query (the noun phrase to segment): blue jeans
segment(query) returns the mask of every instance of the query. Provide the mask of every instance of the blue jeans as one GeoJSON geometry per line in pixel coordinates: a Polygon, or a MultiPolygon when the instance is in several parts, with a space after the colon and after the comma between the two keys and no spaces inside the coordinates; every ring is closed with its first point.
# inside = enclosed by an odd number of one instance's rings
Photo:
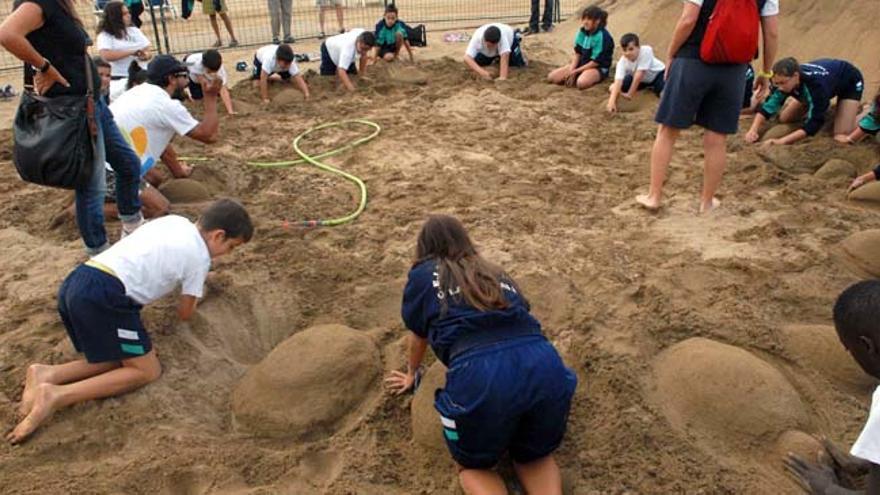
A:
{"type": "Polygon", "coordinates": [[[109,245],[104,227],[104,197],[106,193],[105,161],[109,163],[116,174],[116,196],[120,219],[124,222],[136,222],[142,218],[138,187],[140,176],[140,159],[123,137],[115,123],[112,113],[103,101],[99,99],[95,107],[95,117],[98,129],[93,174],[88,185],[76,189],[76,220],[88,254],[95,255],[106,249],[109,245]]]}

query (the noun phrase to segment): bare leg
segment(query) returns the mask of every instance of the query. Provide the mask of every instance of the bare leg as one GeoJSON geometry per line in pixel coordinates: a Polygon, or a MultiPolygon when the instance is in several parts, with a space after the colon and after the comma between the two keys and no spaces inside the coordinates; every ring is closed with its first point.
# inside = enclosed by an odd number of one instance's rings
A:
{"type": "Polygon", "coordinates": [[[667,169],[672,156],[674,145],[680,133],[679,129],[674,128],[660,124],[658,131],[652,150],[651,159],[650,182],[649,194],[645,195],[641,195],[637,196],[636,201],[644,207],[652,211],[660,208],[662,199],[662,191],[666,176],[667,169]]]}
{"type": "Polygon", "coordinates": [[[705,161],[704,169],[703,188],[701,196],[699,212],[702,214],[710,211],[720,205],[720,202],[713,196],[721,182],[726,163],[726,135],[706,130],[703,138],[705,161]]]}
{"type": "Polygon", "coordinates": [[[576,83],[577,88],[581,90],[587,89],[591,87],[600,82],[601,78],[599,71],[595,69],[587,69],[578,76],[576,83]]]}
{"type": "Polygon", "coordinates": [[[319,10],[319,21],[321,35],[325,33],[325,13],[326,7],[320,5],[319,10]]]}
{"type": "Polygon", "coordinates": [[[336,15],[340,32],[342,32],[345,30],[343,18],[343,9],[342,5],[336,5],[335,9],[336,11],[336,15]]]}
{"type": "MultiPolygon", "coordinates": [[[[220,16],[223,21],[227,31],[229,34],[232,42],[238,42],[235,35],[231,21],[227,13],[221,13],[220,16]]],[[[219,32],[218,37],[219,39],[219,32]]]]}
{"type": "Polygon", "coordinates": [[[857,118],[862,106],[859,101],[848,99],[842,100],[838,99],[834,123],[834,135],[843,134],[848,135],[857,128],[857,118]]]}
{"type": "Polygon", "coordinates": [[[563,84],[568,76],[570,72],[568,66],[564,66],[556,69],[550,72],[547,77],[548,82],[555,84],[563,84]]]}
{"type": "Polygon", "coordinates": [[[462,488],[467,495],[507,495],[507,489],[502,479],[498,474],[491,470],[473,469],[461,469],[459,472],[459,478],[462,488]]]}
{"type": "MultiPolygon", "coordinates": [[[[42,383],[37,386],[33,395],[33,405],[27,415],[6,437],[7,441],[14,444],[22,442],[50,417],[58,409],[81,402],[118,395],[141,387],[157,379],[161,373],[161,368],[154,350],[146,355],[135,358],[124,360],[121,367],[115,367],[81,380],[64,385],[57,385],[50,383],[42,383]]],[[[98,366],[118,365],[118,363],[105,363],[93,364],[77,361],[60,367],[70,365],[68,378],[90,371],[96,371],[98,366]]]]}
{"type": "Polygon", "coordinates": [[[779,114],[779,123],[790,123],[801,120],[803,120],[805,108],[801,103],[791,97],[788,103],[783,107],[779,114]]]}
{"type": "Polygon", "coordinates": [[[514,463],[514,467],[520,481],[528,494],[557,495],[562,495],[562,481],[559,468],[551,454],[547,456],[527,464],[522,464],[514,463]]]}
{"type": "Polygon", "coordinates": [[[19,409],[19,414],[24,417],[31,409],[38,386],[45,383],[54,384],[62,384],[87,378],[110,370],[119,366],[119,362],[112,362],[91,364],[83,360],[79,360],[60,365],[32,364],[27,368],[25,384],[19,409]]]}
{"type": "Polygon", "coordinates": [[[210,14],[209,17],[210,23],[216,37],[216,46],[222,46],[222,40],[221,40],[219,27],[216,16],[215,14],[210,14]]]}

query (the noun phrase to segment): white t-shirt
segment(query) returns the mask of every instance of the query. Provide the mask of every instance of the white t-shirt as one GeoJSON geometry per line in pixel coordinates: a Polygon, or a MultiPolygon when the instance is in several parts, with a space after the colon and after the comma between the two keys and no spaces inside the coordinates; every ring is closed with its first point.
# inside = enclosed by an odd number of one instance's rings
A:
{"type": "Polygon", "coordinates": [[[175,135],[186,135],[200,124],[188,111],[180,101],[172,99],[164,89],[149,83],[144,83],[120,95],[110,106],[118,127],[142,161],[142,170],[147,170],[155,164],[175,135]]]}
{"type": "Polygon", "coordinates": [[[470,40],[466,50],[466,55],[474,59],[478,54],[482,54],[487,57],[493,58],[510,52],[514,39],[514,32],[513,28],[505,24],[499,23],[491,23],[480,27],[474,33],[470,40]],[[485,44],[483,39],[485,31],[490,26],[498,27],[501,33],[501,37],[495,50],[490,50],[485,44]]]}
{"type": "Polygon", "coordinates": [[[862,459],[869,461],[874,464],[880,464],[880,387],[877,387],[873,394],[871,407],[868,418],[858,438],[851,448],[851,454],[862,459]]]}
{"type": "Polygon", "coordinates": [[[336,35],[328,38],[325,42],[326,47],[329,55],[334,64],[339,68],[347,70],[351,64],[360,58],[356,50],[357,38],[366,30],[357,28],[342,34],[336,35]]]}
{"type": "Polygon", "coordinates": [[[126,295],[142,305],[148,304],[168,294],[180,285],[182,294],[201,298],[203,294],[203,286],[211,265],[211,259],[207,246],[196,225],[182,216],[170,215],[146,223],[93,259],[113,270],[125,287],[126,295]]]}
{"type": "MultiPolygon", "coordinates": [[[[779,7],[779,0],[766,0],[765,4],[763,8],[760,13],[761,17],[766,17],[778,15],[780,10],[779,7]]],[[[701,7],[705,0],[684,0],[701,7]]]]}
{"type": "MultiPolygon", "coordinates": [[[[198,76],[204,76],[207,71],[202,62],[203,57],[203,53],[194,53],[185,58],[184,62],[187,66],[191,82],[198,83],[198,76]]],[[[223,86],[228,86],[228,76],[222,64],[216,74],[222,80],[223,86]]]]}
{"type": "Polygon", "coordinates": [[[640,46],[639,54],[635,62],[631,61],[624,56],[620,58],[616,66],[615,80],[622,80],[628,75],[634,75],[635,71],[644,70],[645,72],[642,81],[644,83],[650,83],[654,81],[659,73],[665,70],[665,64],[654,56],[653,48],[647,45],[640,46]]]}
{"type": "MultiPolygon", "coordinates": [[[[126,28],[126,35],[121,39],[116,38],[109,34],[103,31],[98,34],[96,44],[98,50],[138,50],[146,48],[150,46],[150,42],[146,37],[137,27],[130,26],[126,28]]],[[[128,69],[132,61],[138,58],[132,55],[113,61],[109,61],[111,68],[111,75],[126,77],[128,74],[128,69]]],[[[140,66],[147,69],[147,62],[139,61],[140,66]]]]}
{"type": "MultiPolygon", "coordinates": [[[[277,64],[276,53],[279,45],[268,45],[259,49],[256,54],[256,58],[262,64],[262,71],[270,75],[277,72],[277,64]]],[[[292,77],[300,74],[300,70],[294,59],[291,63],[288,71],[291,76],[292,77]]]]}

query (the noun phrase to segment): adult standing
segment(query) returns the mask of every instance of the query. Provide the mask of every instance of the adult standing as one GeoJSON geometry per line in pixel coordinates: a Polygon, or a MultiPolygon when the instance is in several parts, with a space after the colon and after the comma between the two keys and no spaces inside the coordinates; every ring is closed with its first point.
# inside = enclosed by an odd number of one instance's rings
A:
{"type": "Polygon", "coordinates": [[[76,188],[76,216],[79,229],[89,255],[95,255],[110,247],[104,227],[103,204],[106,189],[104,167],[105,161],[109,162],[117,177],[116,192],[120,215],[123,225],[123,234],[129,233],[143,223],[138,195],[139,159],[121,135],[108,108],[100,97],[98,73],[87,53],[89,38],[71,0],[17,0],[13,11],[0,25],[0,45],[25,63],[25,71],[34,73],[34,91],[48,98],[71,95],[86,95],[89,87],[86,63],[91,64],[95,102],[95,118],[97,125],[96,149],[93,173],[88,185],[76,188]]]}
{"type": "MultiPolygon", "coordinates": [[[[699,212],[705,213],[720,205],[714,195],[721,181],[726,163],[726,136],[737,132],[747,68],[747,64],[708,64],[700,59],[700,48],[717,0],[684,0],[683,12],[674,30],[667,54],[667,81],[655,119],[660,126],[652,149],[650,188],[648,194],[638,196],[635,201],[651,211],[661,208],[663,185],[675,143],[681,131],[696,124],[704,128],[703,144],[704,150],[704,176],[699,212]]],[[[771,67],[777,52],[779,0],[757,0],[758,4],[764,43],[763,56],[763,70],[756,79],[755,86],[763,91],[768,85],[771,67]]]]}
{"type": "Polygon", "coordinates": [[[111,65],[111,76],[110,97],[111,101],[125,90],[129,69],[133,61],[138,63],[145,70],[151,55],[151,43],[138,27],[132,25],[132,17],[129,9],[123,2],[115,0],[106,4],[104,8],[104,15],[98,27],[97,48],[101,57],[111,65]]]}
{"type": "Polygon", "coordinates": [[[322,39],[326,37],[325,30],[325,11],[332,7],[335,9],[338,25],[339,33],[345,33],[343,7],[343,0],[316,0],[316,4],[319,9],[319,19],[320,31],[319,38],[322,39]]]}
{"type": "Polygon", "coordinates": [[[292,0],[268,0],[268,5],[271,21],[271,26],[273,38],[272,41],[273,44],[279,44],[279,31],[283,31],[283,43],[292,43],[295,41],[291,34],[291,22],[292,0]]]}
{"type": "MultiPolygon", "coordinates": [[[[540,0],[531,0],[531,13],[529,23],[529,27],[524,31],[524,35],[538,34],[539,30],[540,6],[540,0]]],[[[553,31],[553,11],[555,0],[545,0],[543,18],[541,18],[541,23],[540,30],[547,32],[553,31]]]]}

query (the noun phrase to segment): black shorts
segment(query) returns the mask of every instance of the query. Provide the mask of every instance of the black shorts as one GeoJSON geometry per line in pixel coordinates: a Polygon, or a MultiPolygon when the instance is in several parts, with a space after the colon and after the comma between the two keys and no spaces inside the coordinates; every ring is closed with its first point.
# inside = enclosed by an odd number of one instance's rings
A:
{"type": "MultiPolygon", "coordinates": [[[[665,70],[656,75],[655,79],[651,83],[640,82],[637,90],[640,91],[644,89],[649,89],[658,96],[660,96],[665,86],[665,70]]],[[[621,88],[622,92],[628,92],[634,79],[632,75],[626,75],[622,81],[621,88]]]]}
{"type": "MultiPolygon", "coordinates": [[[[262,63],[255,57],[253,63],[252,77],[250,78],[253,80],[259,80],[262,69],[262,63]]],[[[291,78],[291,74],[287,71],[281,72],[283,73],[278,73],[283,80],[287,80],[291,78]]]]}
{"type": "Polygon", "coordinates": [[[864,79],[860,70],[851,65],[843,76],[842,90],[838,94],[838,100],[848,99],[852,100],[861,101],[864,90],[864,79]]]}
{"type": "Polygon", "coordinates": [[[65,327],[75,349],[84,354],[88,362],[93,363],[124,360],[145,355],[151,351],[152,345],[140,317],[141,306],[126,295],[125,288],[119,279],[97,268],[80,264],[63,282],[58,295],[58,309],[65,327]]]}
{"type": "MultiPolygon", "coordinates": [[[[509,63],[509,67],[523,67],[527,65],[527,61],[521,49],[520,43],[521,33],[517,30],[514,34],[514,39],[511,48],[509,63]]],[[[479,52],[474,59],[477,64],[482,67],[488,66],[500,60],[500,54],[493,57],[487,56],[479,52]]]]}
{"type": "Polygon", "coordinates": [[[195,82],[190,79],[188,86],[190,94],[193,100],[200,100],[204,97],[201,84],[195,82]]]}
{"type": "MultiPolygon", "coordinates": [[[[326,43],[321,43],[321,54],[320,75],[325,76],[333,76],[337,74],[338,67],[332,60],[326,47],[326,43]]],[[[357,74],[357,69],[355,61],[352,62],[346,71],[349,75],[353,75],[357,74]]]]}
{"type": "Polygon", "coordinates": [[[391,53],[392,54],[396,53],[398,49],[396,45],[377,45],[379,49],[378,55],[381,59],[387,54],[391,53]]]}
{"type": "Polygon", "coordinates": [[[667,69],[669,74],[655,118],[657,123],[679,129],[686,129],[696,124],[708,130],[722,134],[734,134],[738,131],[739,117],[743,101],[743,90],[745,86],[746,68],[745,64],[727,65],[713,65],[707,64],[696,58],[675,58],[667,69]]]}

